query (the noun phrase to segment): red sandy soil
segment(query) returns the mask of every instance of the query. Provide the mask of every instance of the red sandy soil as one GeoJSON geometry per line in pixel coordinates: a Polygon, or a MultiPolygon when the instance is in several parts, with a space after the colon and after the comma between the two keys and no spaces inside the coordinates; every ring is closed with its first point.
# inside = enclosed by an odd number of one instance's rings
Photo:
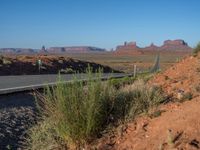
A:
{"type": "Polygon", "coordinates": [[[173,95],[171,96],[176,97],[178,96],[178,91],[183,91],[183,93],[191,93],[193,96],[194,97],[198,95],[199,95],[200,89],[198,91],[198,88],[200,88],[200,56],[196,57],[191,56],[184,59],[179,63],[168,69],[164,72],[157,75],[149,82],[154,85],[161,86],[164,91],[169,95],[173,95]]]}
{"type": "Polygon", "coordinates": [[[160,116],[152,118],[147,116],[142,116],[138,117],[135,121],[130,123],[126,126],[122,128],[121,132],[113,134],[113,135],[103,139],[102,142],[104,144],[99,144],[99,149],[133,150],[193,150],[200,149],[200,94],[199,96],[200,89],[198,88],[200,85],[200,55],[197,57],[190,56],[184,59],[179,63],[170,68],[164,72],[156,75],[149,83],[154,85],[161,86],[164,91],[169,95],[173,96],[174,102],[170,102],[166,104],[161,105],[158,109],[162,112],[160,116]],[[177,93],[181,89],[183,95],[189,92],[192,94],[192,98],[190,101],[180,102],[176,101],[177,93]]]}

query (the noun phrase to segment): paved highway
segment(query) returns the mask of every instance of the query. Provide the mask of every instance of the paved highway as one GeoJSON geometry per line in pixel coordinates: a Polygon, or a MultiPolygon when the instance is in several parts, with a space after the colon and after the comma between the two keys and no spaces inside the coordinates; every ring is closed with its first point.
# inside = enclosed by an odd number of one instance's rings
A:
{"type": "MultiPolygon", "coordinates": [[[[6,94],[11,93],[24,91],[36,89],[41,88],[47,85],[55,85],[58,75],[23,75],[21,76],[0,76],[0,94],[6,94]]],[[[108,73],[102,75],[102,79],[106,79],[110,77],[118,78],[121,77],[130,76],[130,74],[116,73],[108,73]]],[[[68,75],[61,75],[61,79],[65,81],[65,82],[69,82],[73,79],[74,75],[70,74],[66,74],[68,75]]],[[[87,79],[86,78],[86,74],[80,74],[76,77],[81,80],[87,79]]]]}

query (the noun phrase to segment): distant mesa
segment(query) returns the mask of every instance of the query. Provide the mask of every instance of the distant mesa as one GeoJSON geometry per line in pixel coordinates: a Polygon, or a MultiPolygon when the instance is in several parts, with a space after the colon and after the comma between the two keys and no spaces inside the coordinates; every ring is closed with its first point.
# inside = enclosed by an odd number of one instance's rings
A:
{"type": "Polygon", "coordinates": [[[161,50],[170,51],[192,51],[192,48],[188,46],[188,44],[183,40],[172,40],[174,41],[170,40],[166,40],[168,41],[164,41],[164,43],[160,48],[161,50]]]}
{"type": "Polygon", "coordinates": [[[138,54],[142,54],[143,52],[142,53],[141,48],[138,47],[136,43],[137,42],[131,42],[127,43],[129,42],[124,42],[124,45],[121,45],[117,46],[116,51],[115,49],[115,54],[133,54],[137,55],[138,54]]]}
{"type": "Polygon", "coordinates": [[[120,54],[141,54],[145,52],[153,52],[157,51],[164,52],[191,52],[192,50],[192,48],[188,46],[188,44],[183,40],[179,39],[177,40],[168,40],[164,41],[163,45],[161,46],[157,46],[152,43],[151,45],[146,47],[142,48],[138,46],[137,46],[136,42],[128,42],[130,43],[124,42],[124,45],[120,45],[116,47],[115,53],[120,54]]]}
{"type": "Polygon", "coordinates": [[[42,48],[38,50],[39,49],[22,48],[0,48],[0,55],[1,53],[6,54],[35,54],[39,53],[43,54],[50,53],[86,53],[99,52],[103,52],[107,51],[105,49],[89,46],[80,46],[64,47],[55,47],[45,48],[45,46],[42,46],[42,48]]]}
{"type": "MultiPolygon", "coordinates": [[[[192,49],[184,40],[179,39],[177,40],[165,40],[162,46],[157,46],[153,44],[153,43],[146,47],[139,47],[136,42],[124,42],[124,44],[122,45],[117,46],[115,50],[109,51],[115,54],[124,55],[134,55],[143,54],[147,52],[158,52],[156,51],[163,52],[180,52],[189,53],[193,50],[192,49]]],[[[44,46],[43,45],[41,49],[21,48],[0,48],[0,54],[45,54],[50,53],[54,54],[67,53],[92,53],[109,52],[105,49],[91,46],[81,46],[61,47],[53,47],[47,48],[44,46]]]]}
{"type": "Polygon", "coordinates": [[[48,53],[47,48],[46,50],[45,46],[42,46],[41,51],[40,49],[39,53],[48,53]]]}
{"type": "Polygon", "coordinates": [[[18,54],[16,53],[25,54],[33,54],[37,52],[37,50],[36,49],[26,48],[0,48],[0,53],[9,54],[18,54]]]}
{"type": "Polygon", "coordinates": [[[50,53],[83,53],[98,52],[104,52],[107,50],[100,48],[88,46],[73,46],[71,47],[51,47],[48,49],[46,50],[50,53]]]}

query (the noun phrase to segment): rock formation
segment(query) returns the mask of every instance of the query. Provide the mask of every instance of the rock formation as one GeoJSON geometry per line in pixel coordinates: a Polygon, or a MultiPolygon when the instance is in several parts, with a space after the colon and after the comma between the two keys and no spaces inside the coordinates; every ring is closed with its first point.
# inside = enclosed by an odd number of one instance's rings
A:
{"type": "Polygon", "coordinates": [[[81,53],[96,52],[103,52],[106,50],[104,49],[95,47],[85,46],[75,46],[71,47],[52,47],[46,50],[51,53],[81,53]]]}
{"type": "Polygon", "coordinates": [[[36,49],[26,48],[0,48],[0,53],[9,54],[33,54],[37,52],[37,50],[36,49]]]}
{"type": "Polygon", "coordinates": [[[118,54],[142,54],[141,48],[138,47],[136,43],[137,42],[128,42],[130,43],[124,42],[124,45],[121,45],[117,46],[115,53],[118,54]]]}
{"type": "Polygon", "coordinates": [[[173,40],[175,41],[170,40],[167,40],[163,42],[165,43],[160,47],[160,50],[171,51],[192,51],[192,48],[188,46],[188,44],[183,40],[173,40]]]}
{"type": "Polygon", "coordinates": [[[136,43],[137,42],[129,42],[131,43],[124,42],[124,45],[120,45],[116,47],[116,49],[115,53],[118,54],[141,54],[145,52],[158,52],[156,51],[165,52],[186,52],[190,53],[192,50],[192,48],[188,46],[188,44],[183,40],[177,39],[179,40],[168,40],[164,41],[163,45],[159,47],[159,46],[154,45],[153,43],[149,46],[142,48],[138,47],[136,43]]]}

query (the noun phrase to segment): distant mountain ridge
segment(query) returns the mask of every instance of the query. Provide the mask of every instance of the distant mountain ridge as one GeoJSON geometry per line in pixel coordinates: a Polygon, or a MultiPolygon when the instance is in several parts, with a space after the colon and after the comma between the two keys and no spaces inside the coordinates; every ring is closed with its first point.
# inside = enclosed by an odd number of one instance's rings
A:
{"type": "Polygon", "coordinates": [[[0,48],[0,55],[1,53],[5,53],[8,54],[6,53],[11,54],[32,54],[37,53],[38,50],[37,49],[25,48],[0,48]]]}
{"type": "MultiPolygon", "coordinates": [[[[138,54],[142,54],[145,52],[153,52],[157,51],[164,52],[186,52],[188,53],[192,51],[192,48],[183,40],[180,39],[176,40],[165,40],[162,46],[157,46],[152,43],[150,46],[144,47],[143,48],[138,46],[136,42],[124,42],[124,44],[122,45],[117,46],[115,51],[113,52],[116,54],[138,54]]],[[[0,54],[44,54],[48,54],[48,53],[52,54],[73,53],[86,53],[107,52],[106,49],[90,46],[80,46],[60,47],[51,47],[46,49],[43,45],[41,49],[21,48],[0,48],[0,54]]]]}
{"type": "Polygon", "coordinates": [[[70,47],[49,47],[51,48],[47,49],[47,52],[52,53],[80,53],[95,52],[103,52],[107,51],[105,49],[89,46],[74,46],[70,47]]]}
{"type": "Polygon", "coordinates": [[[79,46],[63,47],[51,47],[46,49],[43,45],[42,49],[38,50],[40,49],[23,48],[0,48],[0,55],[1,53],[6,54],[29,54],[46,53],[82,53],[99,52],[105,52],[106,50],[101,48],[89,46],[79,46]]]}
{"type": "Polygon", "coordinates": [[[150,51],[154,51],[167,52],[191,52],[192,50],[192,48],[183,40],[179,39],[177,40],[168,40],[164,41],[163,45],[161,46],[157,46],[152,43],[151,45],[146,47],[142,48],[138,46],[137,46],[136,42],[128,42],[130,43],[125,42],[124,45],[121,45],[117,46],[115,52],[120,54],[124,53],[123,54],[130,52],[128,53],[142,53],[150,51]]]}

